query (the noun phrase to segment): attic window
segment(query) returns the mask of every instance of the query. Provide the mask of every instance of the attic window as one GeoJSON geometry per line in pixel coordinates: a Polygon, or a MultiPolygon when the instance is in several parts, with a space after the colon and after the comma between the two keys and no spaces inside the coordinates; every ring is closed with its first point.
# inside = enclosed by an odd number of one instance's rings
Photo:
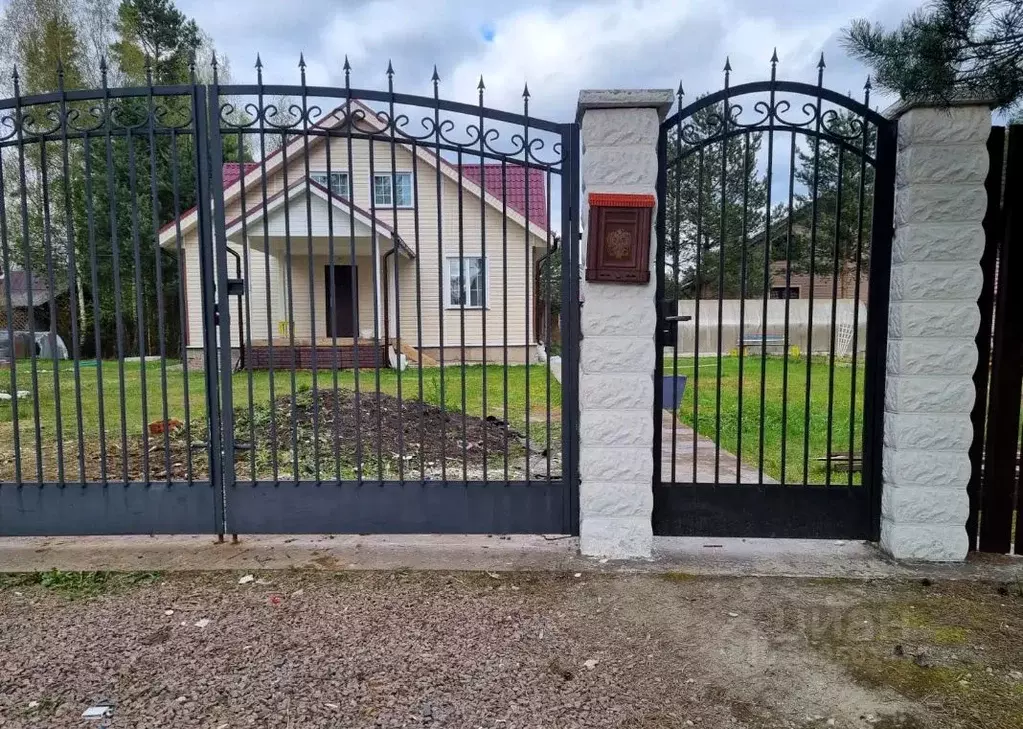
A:
{"type": "Polygon", "coordinates": [[[396,172],[392,181],[392,174],[373,174],[373,198],[375,206],[382,207],[413,207],[413,188],[411,172],[396,172]]]}
{"type": "MultiPolygon", "coordinates": [[[[351,199],[351,194],[350,181],[347,172],[329,172],[330,184],[328,189],[334,194],[347,199],[351,199]]],[[[328,172],[310,172],[310,179],[315,182],[327,188],[328,172]]]]}

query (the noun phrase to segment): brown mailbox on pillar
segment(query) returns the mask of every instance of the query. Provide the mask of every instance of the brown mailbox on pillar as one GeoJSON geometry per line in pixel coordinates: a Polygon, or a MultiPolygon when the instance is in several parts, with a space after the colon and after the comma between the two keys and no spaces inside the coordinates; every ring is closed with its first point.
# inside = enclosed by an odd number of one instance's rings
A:
{"type": "Polygon", "coordinates": [[[650,282],[649,261],[651,230],[651,220],[655,199],[653,195],[591,193],[588,198],[590,207],[587,252],[586,280],[590,282],[608,282],[644,284],[650,282]]]}

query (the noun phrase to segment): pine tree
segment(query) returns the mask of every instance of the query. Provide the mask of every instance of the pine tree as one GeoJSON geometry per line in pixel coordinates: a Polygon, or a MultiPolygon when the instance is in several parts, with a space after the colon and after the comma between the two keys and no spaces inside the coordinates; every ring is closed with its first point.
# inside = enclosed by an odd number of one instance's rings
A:
{"type": "MultiPolygon", "coordinates": [[[[848,110],[826,116],[823,127],[824,139],[808,141],[806,148],[797,148],[797,166],[794,173],[798,190],[790,221],[788,209],[780,208],[772,217],[772,259],[784,262],[787,249],[792,271],[808,272],[812,269],[819,276],[847,273],[839,279],[841,287],[859,264],[860,270],[865,273],[869,266],[874,170],[855,150],[862,149],[867,156],[873,156],[875,141],[873,126],[865,125],[859,115],[848,110]],[[851,148],[843,148],[842,141],[851,148]]],[[[839,296],[851,296],[852,292],[839,289],[839,296]]]]}
{"type": "MultiPolygon", "coordinates": [[[[57,295],[70,289],[74,272],[69,269],[68,202],[73,196],[81,157],[74,145],[60,143],[58,134],[51,134],[61,115],[61,104],[27,104],[22,102],[11,121],[20,116],[21,143],[3,150],[3,201],[7,215],[7,255],[0,273],[6,268],[28,270],[57,295]]],[[[66,90],[80,87],[82,80],[82,57],[71,0],[13,0],[0,19],[0,37],[18,75],[16,88],[12,74],[10,92],[18,94],[21,99],[56,89],[61,83],[66,90]]],[[[53,303],[49,313],[49,327],[67,336],[71,312],[53,303]]],[[[77,292],[69,291],[74,302],[77,292]]]]}
{"type": "Polygon", "coordinates": [[[667,143],[668,170],[667,174],[665,232],[666,297],[694,297],[697,293],[732,298],[759,296],[763,288],[764,247],[753,244],[754,233],[763,227],[767,187],[757,169],[757,158],[762,142],[762,133],[752,132],[717,141],[723,131],[721,104],[702,108],[682,123],[681,135],[678,126],[669,131],[667,143]]]}
{"type": "Polygon", "coordinates": [[[915,12],[893,31],[861,19],[853,22],[845,31],[843,41],[846,49],[873,69],[878,84],[907,98],[948,100],[956,96],[965,96],[992,101],[1001,108],[1018,107],[1023,95],[1023,6],[1020,0],[931,0],[924,8],[915,12]]]}

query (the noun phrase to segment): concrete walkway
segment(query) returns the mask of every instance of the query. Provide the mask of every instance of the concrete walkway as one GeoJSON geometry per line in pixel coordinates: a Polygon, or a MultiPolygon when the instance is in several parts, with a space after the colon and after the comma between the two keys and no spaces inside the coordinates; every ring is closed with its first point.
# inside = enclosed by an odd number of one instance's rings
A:
{"type": "MultiPolygon", "coordinates": [[[[662,481],[680,483],[759,483],[759,469],[739,461],[735,455],[722,448],[718,457],[718,447],[712,439],[694,433],[693,429],[681,422],[676,423],[673,432],[673,413],[665,411],[662,417],[662,481]],[[672,468],[672,436],[675,440],[674,472],[672,468]],[[695,481],[694,476],[694,456],[695,460],[695,481]]],[[[763,483],[773,484],[778,482],[765,474],[763,483]]],[[[756,460],[756,453],[748,452],[747,457],[756,460]]]]}
{"type": "Polygon", "coordinates": [[[211,536],[153,536],[0,538],[0,572],[67,571],[182,571],[306,569],[310,570],[547,571],[581,573],[604,572],[670,572],[714,576],[818,577],[861,579],[928,577],[958,579],[1023,580],[1023,558],[974,554],[966,564],[927,564],[893,563],[872,545],[861,542],[834,540],[744,539],[656,537],[653,561],[609,561],[579,556],[577,538],[556,536],[346,535],[241,536],[239,543],[219,543],[211,536]]]}

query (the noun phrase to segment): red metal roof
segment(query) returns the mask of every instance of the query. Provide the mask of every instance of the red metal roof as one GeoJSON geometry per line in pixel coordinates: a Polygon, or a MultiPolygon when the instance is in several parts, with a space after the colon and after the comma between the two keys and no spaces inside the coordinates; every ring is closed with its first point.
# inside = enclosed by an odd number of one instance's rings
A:
{"type": "MultiPolygon", "coordinates": [[[[500,200],[506,200],[509,208],[525,217],[527,211],[526,192],[527,167],[516,163],[505,164],[504,178],[502,186],[502,165],[497,163],[489,163],[482,166],[485,177],[485,192],[500,200]]],[[[546,178],[544,171],[540,169],[528,168],[529,194],[529,219],[532,224],[548,230],[546,178]]],[[[242,167],[246,174],[260,167],[260,162],[229,162],[223,164],[223,185],[225,190],[242,176],[242,167]]],[[[463,178],[481,186],[480,175],[481,166],[477,164],[462,164],[463,178]]],[[[442,158],[442,162],[452,170],[458,170],[456,165],[442,158]]],[[[174,226],[173,220],[161,227],[160,233],[174,226]]],[[[181,214],[182,218],[195,210],[194,206],[181,214]]]]}
{"type": "Polygon", "coordinates": [[[223,164],[223,169],[222,173],[223,179],[223,184],[225,188],[235,182],[242,175],[242,168],[244,165],[244,172],[247,173],[260,166],[260,162],[247,162],[243,163],[229,162],[223,164]]]}
{"type": "MultiPolygon", "coordinates": [[[[548,229],[545,173],[542,169],[528,168],[528,207],[526,192],[527,168],[519,164],[509,163],[505,165],[504,179],[502,184],[502,165],[498,163],[488,163],[483,165],[485,192],[501,200],[506,200],[509,208],[525,216],[528,209],[530,223],[548,229]]],[[[480,165],[468,165],[462,164],[463,177],[481,186],[480,165]]]]}

